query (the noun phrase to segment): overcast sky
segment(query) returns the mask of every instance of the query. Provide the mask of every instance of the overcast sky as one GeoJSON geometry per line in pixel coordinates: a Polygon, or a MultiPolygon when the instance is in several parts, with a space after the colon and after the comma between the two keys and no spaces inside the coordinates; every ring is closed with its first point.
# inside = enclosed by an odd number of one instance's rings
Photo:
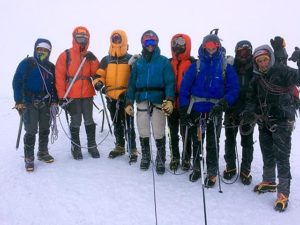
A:
{"type": "MultiPolygon", "coordinates": [[[[294,46],[300,45],[300,3],[296,0],[253,0],[249,1],[237,0],[212,0],[208,1],[198,0],[153,0],[149,1],[139,0],[71,0],[53,0],[49,1],[31,0],[6,0],[0,2],[1,46],[0,44],[1,70],[0,94],[11,92],[11,79],[19,62],[28,54],[32,56],[34,43],[38,37],[48,38],[52,42],[53,48],[50,60],[55,63],[59,54],[67,48],[71,47],[72,31],[78,25],[86,26],[91,34],[90,50],[100,59],[107,54],[109,45],[109,36],[114,29],[122,29],[126,31],[129,39],[129,53],[139,53],[141,49],[140,38],[144,31],[151,29],[157,33],[160,39],[159,45],[164,55],[170,58],[170,38],[177,33],[185,33],[191,36],[192,42],[192,55],[196,56],[203,37],[214,28],[220,28],[219,35],[223,40],[223,45],[227,50],[227,54],[233,54],[235,45],[239,40],[246,39],[251,41],[254,47],[267,43],[273,36],[282,35],[286,40],[288,54],[292,53],[294,46]]],[[[296,67],[292,62],[291,66],[296,67]]]]}

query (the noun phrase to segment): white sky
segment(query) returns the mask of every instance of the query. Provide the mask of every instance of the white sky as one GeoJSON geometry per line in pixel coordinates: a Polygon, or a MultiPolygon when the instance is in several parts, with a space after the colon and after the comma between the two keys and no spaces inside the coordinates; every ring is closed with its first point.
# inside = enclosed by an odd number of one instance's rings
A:
{"type": "MultiPolygon", "coordinates": [[[[170,38],[177,33],[185,33],[191,36],[192,42],[192,55],[197,56],[198,49],[204,36],[214,28],[220,28],[219,35],[223,40],[223,45],[227,50],[227,54],[233,54],[235,45],[239,40],[246,39],[251,41],[254,47],[267,43],[268,45],[270,39],[277,35],[283,36],[286,40],[288,54],[292,53],[294,46],[300,45],[300,32],[299,27],[300,15],[299,11],[300,3],[296,0],[253,0],[249,1],[235,0],[217,0],[211,1],[189,0],[185,1],[179,0],[153,0],[149,1],[139,0],[85,0],[74,0],[70,1],[56,0],[46,1],[34,0],[21,1],[15,0],[0,1],[0,26],[2,30],[0,50],[1,74],[7,80],[0,82],[0,93],[11,91],[11,79],[19,62],[28,54],[32,56],[34,43],[38,37],[48,38],[52,43],[53,49],[50,59],[55,63],[57,58],[60,53],[71,46],[71,35],[74,28],[79,25],[84,25],[90,30],[91,36],[90,50],[100,59],[107,54],[109,43],[109,36],[114,29],[122,29],[126,31],[129,39],[129,53],[139,53],[141,49],[140,38],[144,31],[151,29],[157,33],[160,39],[159,45],[164,55],[170,58],[170,38]]],[[[290,66],[296,66],[292,62],[290,66]]]]}

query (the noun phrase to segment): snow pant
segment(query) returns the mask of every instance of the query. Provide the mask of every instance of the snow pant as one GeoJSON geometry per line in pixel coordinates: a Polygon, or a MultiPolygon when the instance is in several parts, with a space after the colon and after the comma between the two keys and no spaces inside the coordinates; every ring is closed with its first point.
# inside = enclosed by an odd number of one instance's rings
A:
{"type": "Polygon", "coordinates": [[[128,143],[131,150],[136,149],[136,137],[134,125],[134,117],[131,117],[125,114],[125,104],[124,100],[114,100],[107,98],[106,99],[107,103],[107,107],[110,113],[111,119],[113,121],[114,131],[114,135],[116,139],[116,146],[124,147],[125,145],[125,135],[127,135],[128,143]],[[127,126],[127,131],[126,129],[127,126]]]}
{"type": "Polygon", "coordinates": [[[263,160],[263,181],[276,182],[276,174],[275,170],[277,165],[278,184],[277,189],[278,193],[282,193],[286,196],[289,196],[290,190],[290,182],[291,178],[290,165],[291,141],[291,137],[294,126],[294,121],[283,120],[285,121],[276,121],[272,122],[272,125],[264,123],[259,123],[259,139],[263,160]],[[272,127],[272,129],[269,128],[272,127]]]}
{"type": "MultiPolygon", "coordinates": [[[[140,138],[141,140],[149,140],[152,131],[156,144],[157,149],[157,153],[156,155],[158,160],[158,155],[161,159],[161,161],[165,162],[165,158],[166,153],[165,148],[165,129],[166,121],[164,113],[161,110],[161,106],[159,105],[153,105],[148,103],[148,101],[143,101],[145,102],[137,103],[137,125],[139,133],[140,138]],[[151,128],[152,126],[152,130],[151,132],[151,128]]],[[[143,149],[147,150],[147,146],[145,149],[146,143],[145,141],[142,145],[142,155],[143,153],[143,149]],[[144,144],[144,149],[143,147],[144,144]]]]}
{"type": "MultiPolygon", "coordinates": [[[[205,137],[205,133],[204,133],[202,128],[202,132],[201,137],[202,135],[202,139],[200,142],[198,135],[199,124],[195,124],[197,125],[190,128],[189,127],[189,132],[191,135],[192,146],[193,158],[193,170],[200,170],[200,154],[202,153],[203,149],[203,141],[205,137]]],[[[203,122],[205,122],[204,119],[203,122]]]]}
{"type": "MultiPolygon", "coordinates": [[[[224,157],[226,162],[226,165],[228,169],[232,169],[236,168],[236,155],[235,151],[236,147],[236,139],[238,131],[239,121],[239,119],[234,117],[232,114],[226,113],[225,114],[225,123],[224,121],[225,129],[225,153],[224,157]]],[[[247,175],[250,170],[251,172],[251,164],[253,160],[253,129],[248,125],[243,125],[241,130],[245,132],[245,134],[241,133],[240,134],[241,138],[242,154],[241,171],[246,172],[247,175]],[[250,131],[249,133],[247,132],[250,131]]]]}
{"type": "Polygon", "coordinates": [[[95,124],[93,118],[93,98],[91,97],[92,98],[87,98],[75,99],[69,103],[69,104],[67,108],[69,115],[70,113],[71,120],[70,124],[71,138],[73,143],[72,146],[78,151],[80,151],[80,141],[79,132],[82,120],[82,116],[84,118],[84,122],[86,129],[87,127],[86,132],[88,141],[88,145],[93,146],[95,146],[95,133],[93,132],[95,124]],[[94,136],[89,138],[89,134],[94,136]]]}
{"type": "Polygon", "coordinates": [[[155,140],[157,139],[161,139],[165,137],[165,129],[166,121],[165,116],[161,109],[161,105],[153,105],[151,104],[149,105],[148,101],[143,101],[145,102],[137,103],[137,125],[140,138],[141,137],[150,137],[151,133],[152,132],[155,140]],[[152,131],[151,130],[151,126],[149,125],[152,125],[152,131]]]}
{"type": "Polygon", "coordinates": [[[23,119],[25,131],[24,140],[24,152],[25,158],[34,157],[34,149],[37,131],[39,136],[39,145],[38,147],[40,151],[48,152],[48,145],[51,121],[50,120],[50,109],[49,105],[42,101],[37,101],[33,103],[24,105],[26,107],[23,111],[23,119]]]}
{"type": "Polygon", "coordinates": [[[207,172],[208,176],[216,176],[218,172],[219,162],[218,163],[219,155],[219,141],[222,125],[222,114],[220,114],[212,120],[207,120],[206,129],[206,154],[207,172]]]}
{"type": "MultiPolygon", "coordinates": [[[[171,115],[168,117],[167,122],[168,120],[169,136],[170,139],[169,142],[171,154],[171,157],[176,159],[180,159],[179,142],[179,137],[178,133],[180,128],[180,132],[182,139],[183,144],[185,140],[185,127],[183,126],[179,126],[180,124],[180,118],[178,109],[174,109],[171,115]]],[[[189,159],[191,158],[191,136],[189,131],[187,138],[187,144],[185,154],[186,152],[185,158],[183,155],[182,158],[189,159]]]]}

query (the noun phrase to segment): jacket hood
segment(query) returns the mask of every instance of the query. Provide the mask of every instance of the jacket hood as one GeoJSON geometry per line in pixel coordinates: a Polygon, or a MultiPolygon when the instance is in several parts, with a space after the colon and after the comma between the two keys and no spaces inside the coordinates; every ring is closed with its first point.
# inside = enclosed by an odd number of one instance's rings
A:
{"type": "Polygon", "coordinates": [[[110,42],[109,55],[119,57],[123,56],[127,53],[128,47],[128,41],[127,36],[125,31],[121,30],[115,30],[111,33],[110,38],[110,42]],[[119,34],[121,37],[121,42],[117,44],[118,43],[113,43],[112,40],[113,35],[116,35],[114,34],[119,34]]]}
{"type": "Polygon", "coordinates": [[[34,48],[34,55],[35,59],[39,60],[38,55],[37,57],[37,52],[36,50],[38,46],[40,46],[49,50],[49,54],[46,59],[45,61],[49,61],[50,54],[52,49],[52,45],[50,41],[47,39],[42,38],[38,38],[35,43],[34,48]]]}
{"type": "MultiPolygon", "coordinates": [[[[256,48],[255,49],[253,53],[253,56],[255,56],[255,54],[259,51],[264,50],[269,52],[270,60],[269,66],[268,67],[268,71],[275,63],[275,58],[274,53],[272,49],[269,45],[262,45],[256,48]]],[[[253,62],[254,72],[259,73],[261,73],[258,68],[258,66],[254,59],[253,58],[253,62]]]]}
{"type": "Polygon", "coordinates": [[[79,26],[77,27],[73,30],[72,37],[73,38],[72,42],[73,48],[78,50],[80,53],[80,45],[76,42],[75,38],[75,34],[78,33],[86,33],[86,34],[88,37],[88,41],[84,48],[83,52],[86,52],[89,46],[90,36],[90,34],[87,28],[83,26],[79,26]]]}
{"type": "Polygon", "coordinates": [[[172,37],[171,42],[171,46],[172,58],[176,58],[180,61],[182,60],[189,59],[191,52],[191,39],[188,35],[179,33],[180,34],[176,34],[172,37]],[[176,55],[174,51],[172,49],[172,43],[174,39],[179,38],[177,37],[182,37],[185,41],[185,52],[182,53],[177,56],[179,57],[176,57],[176,55]]]}

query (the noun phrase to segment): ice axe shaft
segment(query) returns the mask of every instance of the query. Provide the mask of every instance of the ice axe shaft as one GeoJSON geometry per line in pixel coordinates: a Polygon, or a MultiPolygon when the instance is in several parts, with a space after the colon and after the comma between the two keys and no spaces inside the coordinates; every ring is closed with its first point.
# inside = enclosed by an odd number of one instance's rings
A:
{"type": "Polygon", "coordinates": [[[20,114],[20,119],[18,132],[16,144],[16,151],[19,147],[19,145],[22,131],[23,125],[23,114],[20,114]]]}

